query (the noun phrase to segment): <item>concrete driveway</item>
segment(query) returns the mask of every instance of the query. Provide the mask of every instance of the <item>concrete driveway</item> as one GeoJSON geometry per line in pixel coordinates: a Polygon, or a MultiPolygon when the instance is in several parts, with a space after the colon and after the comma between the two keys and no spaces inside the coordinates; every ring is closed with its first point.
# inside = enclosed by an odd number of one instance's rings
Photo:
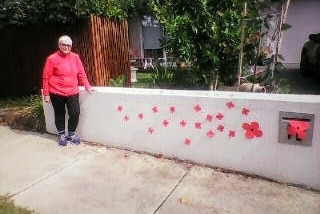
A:
{"type": "Polygon", "coordinates": [[[94,146],[83,143],[79,146],[71,145],[64,147],[57,146],[55,135],[43,134],[13,130],[6,126],[0,126],[0,195],[7,194],[11,195],[16,204],[31,209],[40,214],[199,214],[320,214],[320,193],[300,188],[243,175],[228,173],[203,166],[183,162],[120,149],[101,146],[94,146]]]}
{"type": "Polygon", "coordinates": [[[288,86],[289,86],[290,94],[309,94],[316,95],[320,94],[320,72],[319,70],[319,75],[314,75],[314,74],[306,76],[301,75],[300,69],[298,64],[295,64],[291,65],[285,65],[287,69],[280,72],[279,74],[279,78],[283,79],[288,86]]]}

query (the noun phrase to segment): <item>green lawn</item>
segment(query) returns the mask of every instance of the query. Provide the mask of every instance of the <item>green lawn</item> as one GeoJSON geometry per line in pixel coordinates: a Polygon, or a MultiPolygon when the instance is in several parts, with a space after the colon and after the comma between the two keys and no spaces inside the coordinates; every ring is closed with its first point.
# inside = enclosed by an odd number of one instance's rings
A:
{"type": "Polygon", "coordinates": [[[153,81],[152,76],[151,78],[152,74],[151,72],[141,72],[137,71],[137,82],[133,83],[132,82],[132,87],[137,88],[155,88],[156,86],[153,81]]]}

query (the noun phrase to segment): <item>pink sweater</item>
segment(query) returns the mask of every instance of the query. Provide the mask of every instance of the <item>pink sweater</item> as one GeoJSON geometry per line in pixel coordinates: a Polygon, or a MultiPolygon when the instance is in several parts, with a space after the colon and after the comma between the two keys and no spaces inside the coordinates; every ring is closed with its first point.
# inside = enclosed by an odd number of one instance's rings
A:
{"type": "Polygon", "coordinates": [[[71,52],[67,55],[63,55],[60,51],[58,51],[47,57],[43,71],[43,91],[44,97],[52,93],[64,96],[70,96],[79,93],[79,83],[85,87],[86,89],[90,89],[90,85],[82,63],[78,54],[71,52]]]}

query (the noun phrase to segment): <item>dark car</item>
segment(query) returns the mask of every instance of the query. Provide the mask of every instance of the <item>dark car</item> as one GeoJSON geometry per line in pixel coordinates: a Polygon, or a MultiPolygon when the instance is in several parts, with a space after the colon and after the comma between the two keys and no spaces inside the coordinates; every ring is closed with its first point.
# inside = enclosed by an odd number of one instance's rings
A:
{"type": "Polygon", "coordinates": [[[310,34],[309,37],[309,41],[306,42],[303,47],[301,54],[300,69],[303,75],[304,74],[308,74],[312,72],[315,72],[316,74],[320,74],[320,33],[315,33],[317,34],[310,34]]]}

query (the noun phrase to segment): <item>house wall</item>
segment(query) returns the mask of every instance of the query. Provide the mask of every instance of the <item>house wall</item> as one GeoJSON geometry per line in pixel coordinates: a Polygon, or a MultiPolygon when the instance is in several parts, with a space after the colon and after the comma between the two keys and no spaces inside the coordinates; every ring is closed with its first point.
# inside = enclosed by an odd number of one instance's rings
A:
{"type": "Polygon", "coordinates": [[[163,35],[159,22],[156,19],[156,24],[154,24],[154,18],[149,16],[145,16],[148,18],[143,20],[139,17],[133,17],[128,20],[129,25],[129,29],[130,47],[133,54],[132,58],[147,58],[154,57],[156,58],[163,55],[161,49],[161,44],[160,40],[162,39],[163,35]],[[142,24],[144,21],[144,25],[142,24]]]}
{"type": "Polygon", "coordinates": [[[320,33],[320,26],[319,22],[320,18],[320,0],[291,0],[291,3],[289,7],[288,12],[287,18],[285,22],[292,26],[292,28],[285,31],[283,35],[282,42],[280,50],[280,54],[284,56],[285,60],[285,63],[293,63],[297,64],[300,63],[300,56],[302,48],[305,42],[308,41],[308,37],[310,33],[320,33]]]}
{"type": "Polygon", "coordinates": [[[143,38],[144,49],[161,49],[161,45],[160,41],[162,33],[161,35],[161,32],[160,27],[146,26],[148,27],[143,27],[143,38]]]}
{"type": "Polygon", "coordinates": [[[139,17],[133,17],[129,19],[128,18],[129,37],[129,44],[132,54],[131,52],[131,57],[134,58],[144,58],[143,44],[142,29],[141,21],[139,17]]]}
{"type": "MultiPolygon", "coordinates": [[[[294,183],[320,189],[320,126],[319,108],[320,104],[320,97],[313,95],[294,95],[264,94],[233,92],[191,91],[177,90],[143,89],[106,87],[99,87],[90,95],[82,89],[80,94],[81,114],[77,132],[84,141],[95,142],[117,147],[121,147],[156,154],[162,154],[167,157],[173,157],[184,160],[188,160],[214,167],[218,167],[262,176],[283,182],[294,183]],[[306,123],[311,126],[306,132],[298,132],[301,140],[297,139],[298,133],[288,133],[288,125],[293,119],[299,123],[306,123]],[[289,115],[284,112],[303,113],[299,116],[295,114],[289,115]]],[[[48,133],[56,133],[53,116],[53,110],[51,104],[44,103],[44,109],[48,133]]]]}

